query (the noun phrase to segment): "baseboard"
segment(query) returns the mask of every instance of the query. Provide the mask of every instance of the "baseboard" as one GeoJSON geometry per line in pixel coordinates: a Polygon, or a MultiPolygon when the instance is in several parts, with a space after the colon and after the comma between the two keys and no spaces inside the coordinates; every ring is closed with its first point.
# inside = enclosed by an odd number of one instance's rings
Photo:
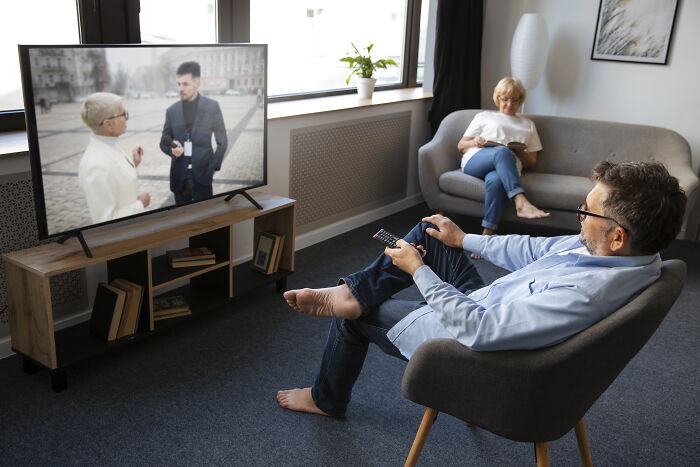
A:
{"type": "MultiPolygon", "coordinates": [[[[342,220],[297,236],[295,240],[295,250],[299,250],[334,237],[353,229],[411,207],[422,202],[424,197],[419,193],[381,207],[342,220]]],[[[90,310],[86,309],[55,321],[55,329],[59,330],[79,323],[88,320],[90,316],[90,310]]],[[[0,359],[8,357],[14,354],[11,348],[11,336],[0,337],[0,359]]],[[[242,263],[251,259],[252,255],[246,256],[234,259],[234,265],[242,263]]]]}
{"type": "Polygon", "coordinates": [[[422,194],[418,193],[387,205],[344,219],[296,236],[295,243],[295,250],[299,250],[334,237],[353,229],[411,207],[424,201],[422,194]]]}

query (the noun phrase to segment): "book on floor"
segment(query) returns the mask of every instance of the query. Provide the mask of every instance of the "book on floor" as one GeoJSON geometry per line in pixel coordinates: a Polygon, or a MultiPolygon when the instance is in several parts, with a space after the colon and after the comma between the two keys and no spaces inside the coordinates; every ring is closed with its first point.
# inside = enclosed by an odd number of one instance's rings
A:
{"type": "Polygon", "coordinates": [[[171,296],[161,296],[153,297],[153,313],[154,319],[160,316],[170,315],[172,314],[186,312],[190,311],[189,306],[182,295],[171,296]]]}
{"type": "Polygon", "coordinates": [[[166,256],[169,263],[186,262],[200,260],[215,260],[215,255],[212,251],[205,247],[189,247],[176,250],[166,250],[166,256]]]}
{"type": "Polygon", "coordinates": [[[515,141],[512,141],[506,144],[501,143],[489,140],[484,144],[484,148],[485,147],[504,146],[512,150],[523,150],[527,149],[527,145],[523,143],[515,141]]]}
{"type": "Polygon", "coordinates": [[[89,325],[90,332],[94,335],[102,339],[109,341],[115,340],[118,334],[119,326],[124,307],[126,292],[118,288],[103,282],[98,284],[89,325]]]}
{"type": "Polygon", "coordinates": [[[142,286],[122,278],[117,278],[109,284],[126,291],[126,296],[117,336],[119,338],[134,334],[137,330],[139,317],[142,304],[143,290],[142,286]]]}

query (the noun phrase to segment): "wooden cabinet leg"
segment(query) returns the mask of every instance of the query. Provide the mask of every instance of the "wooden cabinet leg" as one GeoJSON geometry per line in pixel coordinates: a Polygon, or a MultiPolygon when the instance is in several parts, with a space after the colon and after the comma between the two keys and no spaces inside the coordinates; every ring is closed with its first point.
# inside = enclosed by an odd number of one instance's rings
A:
{"type": "Polygon", "coordinates": [[[282,293],[286,291],[287,289],[287,278],[285,277],[276,281],[276,292],[278,293],[282,293]]]}
{"type": "Polygon", "coordinates": [[[66,371],[64,370],[62,371],[51,372],[51,383],[52,389],[56,392],[61,392],[67,388],[67,380],[66,371]]]}
{"type": "Polygon", "coordinates": [[[35,363],[29,359],[25,357],[22,357],[23,370],[26,374],[31,375],[35,373],[39,370],[39,366],[35,363]]]}

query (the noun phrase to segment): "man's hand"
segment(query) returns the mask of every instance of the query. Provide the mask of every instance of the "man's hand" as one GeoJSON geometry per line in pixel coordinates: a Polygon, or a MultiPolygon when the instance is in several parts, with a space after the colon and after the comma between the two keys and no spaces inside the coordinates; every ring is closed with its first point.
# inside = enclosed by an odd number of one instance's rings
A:
{"type": "Polygon", "coordinates": [[[132,155],[134,166],[137,167],[141,163],[144,152],[142,146],[136,146],[132,151],[132,155]]]}
{"type": "Polygon", "coordinates": [[[184,153],[184,149],[180,142],[177,140],[173,140],[173,144],[177,145],[171,149],[173,150],[171,151],[174,156],[179,158],[184,153]]]}
{"type": "Polygon", "coordinates": [[[403,271],[411,275],[412,276],[418,268],[424,264],[421,256],[421,252],[402,239],[401,239],[396,242],[398,248],[385,247],[385,254],[391,258],[393,264],[403,271]]]}
{"type": "Polygon", "coordinates": [[[138,195],[137,199],[142,202],[142,203],[145,209],[146,206],[147,208],[150,203],[150,194],[148,193],[143,193],[139,195],[138,195]]]}
{"type": "Polygon", "coordinates": [[[422,221],[430,223],[438,227],[439,231],[430,227],[425,230],[427,234],[439,240],[447,246],[462,248],[464,236],[467,235],[461,229],[448,218],[441,215],[438,214],[423,218],[422,221]]]}

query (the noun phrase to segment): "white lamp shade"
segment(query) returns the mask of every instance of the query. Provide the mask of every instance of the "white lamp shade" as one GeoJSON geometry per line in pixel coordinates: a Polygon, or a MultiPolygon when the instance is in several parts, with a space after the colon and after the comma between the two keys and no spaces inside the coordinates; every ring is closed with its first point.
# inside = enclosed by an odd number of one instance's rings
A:
{"type": "Polygon", "coordinates": [[[543,18],[539,14],[527,13],[522,16],[516,28],[511,45],[511,70],[512,76],[519,78],[526,89],[534,89],[538,84],[545,67],[548,53],[548,35],[546,25],[543,18]]]}

